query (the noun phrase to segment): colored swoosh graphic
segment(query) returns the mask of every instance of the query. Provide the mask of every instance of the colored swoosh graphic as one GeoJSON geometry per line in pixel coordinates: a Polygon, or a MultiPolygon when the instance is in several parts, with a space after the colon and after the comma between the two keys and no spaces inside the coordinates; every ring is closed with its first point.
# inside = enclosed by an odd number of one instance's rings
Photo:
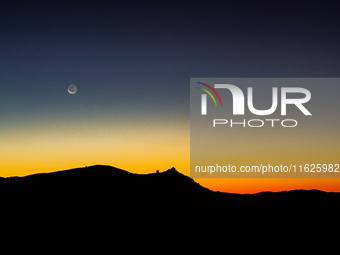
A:
{"type": "Polygon", "coordinates": [[[215,89],[211,86],[207,84],[200,82],[196,82],[207,87],[211,89],[215,94],[218,98],[220,102],[220,103],[222,107],[222,102],[219,95],[215,89]]]}

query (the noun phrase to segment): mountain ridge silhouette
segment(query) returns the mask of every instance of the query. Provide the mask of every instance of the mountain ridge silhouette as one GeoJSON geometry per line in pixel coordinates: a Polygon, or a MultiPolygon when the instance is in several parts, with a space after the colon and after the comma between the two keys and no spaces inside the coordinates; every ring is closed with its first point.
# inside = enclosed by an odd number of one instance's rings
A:
{"type": "Polygon", "coordinates": [[[152,178],[153,177],[162,177],[172,179],[177,178],[177,182],[181,178],[185,179],[190,182],[195,184],[203,189],[208,190],[215,193],[232,195],[239,196],[248,196],[255,195],[270,196],[270,194],[275,194],[300,191],[299,192],[307,191],[310,192],[318,192],[331,194],[334,193],[340,193],[338,192],[331,192],[314,189],[307,190],[303,189],[290,190],[286,191],[264,191],[251,194],[244,194],[215,191],[210,190],[207,188],[202,186],[189,177],[179,172],[173,167],[169,169],[162,172],[156,172],[144,174],[133,173],[122,169],[107,165],[94,165],[90,166],[62,170],[51,172],[30,174],[25,176],[0,177],[0,182],[7,180],[13,181],[18,179],[36,179],[37,182],[40,178],[42,180],[46,177],[48,181],[49,178],[60,179],[73,179],[73,181],[86,177],[92,179],[97,178],[103,175],[108,175],[107,177],[123,178],[135,176],[152,178]]]}
{"type": "Polygon", "coordinates": [[[42,234],[40,238],[67,230],[65,235],[70,237],[76,235],[86,240],[90,238],[109,239],[105,233],[113,229],[121,236],[117,240],[129,239],[167,241],[176,233],[176,238],[183,241],[194,237],[198,234],[215,233],[212,237],[204,237],[211,241],[221,241],[234,238],[245,233],[256,236],[272,233],[305,233],[311,231],[328,231],[340,225],[340,221],[337,212],[339,211],[340,193],[315,190],[299,190],[276,192],[262,192],[254,194],[237,194],[211,191],[197,183],[189,177],[179,173],[174,167],[165,171],[146,174],[136,174],[110,166],[97,165],[48,173],[39,173],[22,177],[14,177],[0,178],[0,199],[1,205],[0,218],[9,222],[8,229],[35,230],[42,234]]]}

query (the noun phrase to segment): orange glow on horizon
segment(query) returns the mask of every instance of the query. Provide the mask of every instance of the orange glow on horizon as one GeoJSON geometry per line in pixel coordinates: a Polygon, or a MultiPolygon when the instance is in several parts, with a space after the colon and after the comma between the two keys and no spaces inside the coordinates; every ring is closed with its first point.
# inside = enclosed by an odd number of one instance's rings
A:
{"type": "MultiPolygon", "coordinates": [[[[110,165],[134,173],[143,174],[152,173],[157,170],[161,172],[174,167],[182,174],[190,177],[190,141],[188,123],[177,122],[174,120],[170,126],[165,123],[152,123],[152,130],[149,123],[139,124],[137,133],[136,123],[130,123],[129,128],[123,125],[109,123],[100,127],[86,123],[74,132],[69,132],[70,128],[68,124],[60,123],[58,129],[36,125],[28,129],[8,129],[2,138],[0,170],[0,177],[23,176],[38,173],[44,173],[64,170],[94,165],[110,165]]],[[[340,192],[340,178],[328,179],[255,179],[199,178],[193,180],[209,190],[233,193],[256,193],[264,191],[277,191],[303,189],[316,189],[327,191],[340,192]]],[[[337,158],[338,151],[333,149],[333,154],[329,151],[325,154],[319,155],[320,160],[329,157],[337,158]]],[[[317,154],[310,151],[305,155],[307,161],[318,160],[317,154]]]]}
{"type": "Polygon", "coordinates": [[[302,189],[307,190],[315,189],[324,191],[329,192],[340,192],[340,179],[335,178],[333,179],[324,178],[326,179],[310,178],[306,179],[298,178],[280,178],[252,179],[248,178],[240,179],[242,178],[232,179],[223,178],[217,179],[214,178],[210,179],[205,178],[203,179],[193,179],[202,186],[210,189],[210,190],[223,192],[245,194],[251,194],[268,191],[272,192],[276,192],[302,189]]]}

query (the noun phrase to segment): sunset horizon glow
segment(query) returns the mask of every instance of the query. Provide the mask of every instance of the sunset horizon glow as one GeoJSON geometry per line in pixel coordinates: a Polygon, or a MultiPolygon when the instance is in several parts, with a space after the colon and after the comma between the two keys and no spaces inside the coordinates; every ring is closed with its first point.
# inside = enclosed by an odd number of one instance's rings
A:
{"type": "MultiPolygon", "coordinates": [[[[174,167],[182,174],[190,177],[190,79],[203,77],[218,78],[340,78],[339,19],[338,9],[331,2],[305,1],[222,1],[189,1],[173,2],[159,1],[151,4],[144,1],[119,2],[115,1],[19,1],[5,1],[0,10],[0,57],[0,177],[25,176],[37,173],[46,173],[94,165],[110,165],[133,173],[144,174],[167,170],[174,167]]],[[[229,135],[230,147],[226,153],[229,158],[239,164],[251,161],[261,163],[266,157],[278,164],[286,164],[291,159],[307,164],[317,163],[328,164],[339,158],[339,132],[340,126],[338,93],[330,93],[329,98],[321,99],[325,92],[321,85],[313,90],[311,101],[316,107],[307,107],[314,116],[295,118],[306,128],[286,130],[263,127],[264,133],[253,130],[246,134],[229,135]],[[252,139],[258,146],[249,145],[246,139],[252,139]]],[[[214,191],[246,194],[271,191],[306,189],[340,192],[340,178],[326,179],[254,179],[240,178],[236,179],[220,178],[203,179],[193,178],[197,183],[214,191]]],[[[203,84],[194,84],[210,92],[215,101],[207,94],[207,102],[214,104],[208,109],[227,108],[233,101],[217,88],[218,95],[203,84]]],[[[256,85],[253,90],[254,96],[253,107],[260,110],[269,108],[264,99],[271,98],[271,89],[266,96],[258,91],[256,85]]],[[[194,88],[199,93],[207,92],[194,88]]]]}

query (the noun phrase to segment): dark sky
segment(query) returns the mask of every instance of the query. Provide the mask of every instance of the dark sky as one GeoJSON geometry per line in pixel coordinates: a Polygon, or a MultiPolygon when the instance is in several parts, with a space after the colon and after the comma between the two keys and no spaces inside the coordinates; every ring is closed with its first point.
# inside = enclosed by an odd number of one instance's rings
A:
{"type": "MultiPolygon", "coordinates": [[[[170,131],[160,129],[178,122],[188,131],[189,125],[189,82],[191,77],[338,77],[340,60],[339,39],[339,8],[335,1],[116,1],[2,1],[0,5],[0,119],[0,137],[6,136],[10,145],[17,132],[23,133],[23,126],[32,131],[27,137],[62,123],[70,127],[82,129],[89,123],[97,123],[96,133],[104,125],[113,125],[112,118],[117,122],[136,120],[134,132],[138,133],[139,123],[161,122],[163,127],[150,127],[150,132],[163,132],[168,135],[170,131]],[[79,91],[74,95],[69,95],[66,88],[71,84],[76,84],[79,91]]],[[[10,167],[12,162],[1,167],[10,167]]]]}
{"type": "Polygon", "coordinates": [[[5,1],[0,8],[1,32],[0,50],[1,56],[1,86],[11,94],[14,86],[21,89],[26,97],[28,92],[34,94],[63,82],[85,84],[96,84],[98,90],[104,90],[107,97],[120,94],[121,100],[128,99],[131,106],[131,98],[138,101],[139,95],[152,96],[159,106],[175,101],[183,106],[188,106],[188,81],[190,77],[292,77],[337,76],[339,61],[339,7],[330,1],[223,1],[217,2],[187,1],[177,4],[172,1],[39,1],[5,1]]]}

